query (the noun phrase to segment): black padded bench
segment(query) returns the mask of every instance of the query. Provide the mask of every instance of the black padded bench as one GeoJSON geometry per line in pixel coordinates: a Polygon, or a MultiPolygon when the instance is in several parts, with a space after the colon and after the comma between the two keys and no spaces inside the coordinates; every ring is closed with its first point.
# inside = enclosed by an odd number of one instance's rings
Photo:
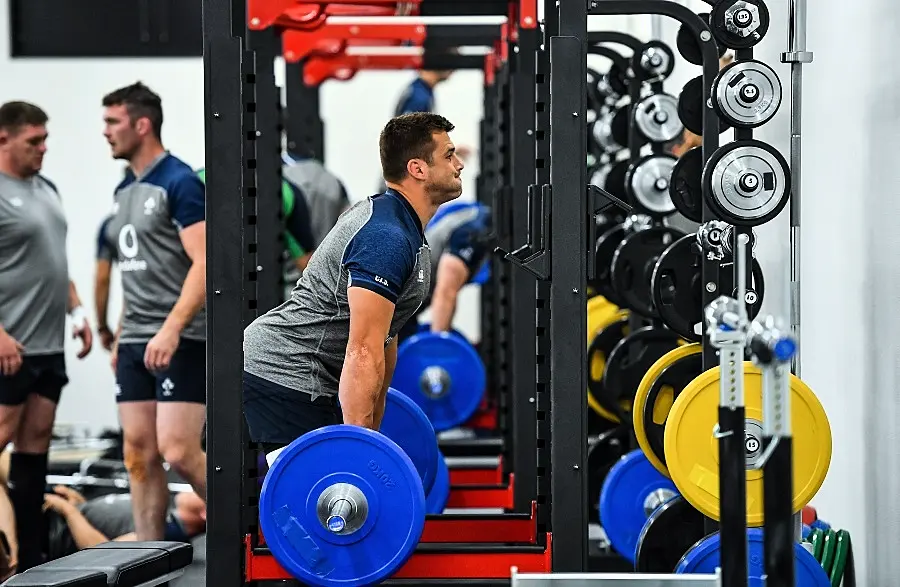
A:
{"type": "Polygon", "coordinates": [[[45,563],[14,576],[3,583],[2,587],[149,587],[167,582],[180,575],[193,559],[193,549],[190,544],[177,542],[109,542],[86,549],[65,557],[45,563]]]}

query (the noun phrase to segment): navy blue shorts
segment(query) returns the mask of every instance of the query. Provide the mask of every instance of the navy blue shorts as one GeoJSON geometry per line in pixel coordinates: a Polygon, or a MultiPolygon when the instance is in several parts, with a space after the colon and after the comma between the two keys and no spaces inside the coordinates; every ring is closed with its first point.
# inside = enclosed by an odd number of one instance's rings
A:
{"type": "Polygon", "coordinates": [[[126,402],[145,401],[206,403],[206,341],[181,339],[167,370],[158,373],[150,372],[144,364],[144,356],[147,343],[124,343],[119,345],[116,370],[117,390],[116,403],[126,402]]]}
{"type": "Polygon", "coordinates": [[[15,406],[23,404],[31,393],[47,398],[54,403],[58,403],[60,398],[62,389],[69,381],[66,371],[65,357],[63,353],[52,353],[54,354],[23,356],[21,368],[12,376],[0,375],[0,404],[4,405],[15,406]]]}
{"type": "Polygon", "coordinates": [[[319,396],[314,401],[310,401],[311,395],[279,385],[244,371],[243,376],[243,407],[252,442],[263,444],[264,451],[268,452],[287,445],[310,431],[330,425],[342,423],[342,416],[336,397],[319,396]]]}

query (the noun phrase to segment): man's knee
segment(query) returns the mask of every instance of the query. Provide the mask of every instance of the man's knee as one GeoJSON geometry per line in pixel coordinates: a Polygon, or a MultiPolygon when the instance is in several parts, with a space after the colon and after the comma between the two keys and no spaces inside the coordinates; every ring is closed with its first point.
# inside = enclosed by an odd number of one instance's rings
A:
{"type": "Polygon", "coordinates": [[[186,476],[191,476],[193,466],[197,463],[197,457],[203,453],[198,439],[188,439],[181,437],[176,438],[160,438],[160,450],[163,460],[169,464],[179,475],[186,476]]]}
{"type": "Polygon", "coordinates": [[[161,465],[159,450],[153,438],[126,435],[123,443],[124,463],[132,482],[144,482],[152,472],[161,465]]]}

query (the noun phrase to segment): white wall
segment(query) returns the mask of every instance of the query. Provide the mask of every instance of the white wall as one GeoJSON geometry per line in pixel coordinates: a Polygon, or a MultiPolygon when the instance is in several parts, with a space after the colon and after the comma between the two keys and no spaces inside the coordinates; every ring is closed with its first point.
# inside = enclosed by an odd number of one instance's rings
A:
{"type": "MultiPolygon", "coordinates": [[[[198,59],[10,59],[8,44],[8,0],[0,1],[0,103],[15,99],[30,100],[48,111],[50,137],[44,172],[57,184],[63,196],[69,227],[68,250],[70,271],[86,307],[93,308],[92,290],[95,237],[99,223],[111,206],[112,191],[121,177],[123,163],[112,160],[102,135],[101,96],[110,91],[140,79],[162,96],[165,118],[163,137],[166,147],[193,166],[200,167],[204,161],[204,120],[202,60],[198,59]]],[[[389,117],[403,86],[413,78],[413,72],[368,72],[346,82],[327,82],[322,89],[322,110],[327,130],[328,165],[346,184],[353,200],[371,195],[380,176],[377,146],[378,132],[389,117]],[[365,99],[366,107],[360,107],[359,99],[365,99]]],[[[68,369],[71,382],[63,394],[57,421],[96,431],[103,427],[117,426],[112,376],[107,353],[97,344],[86,360],[77,361],[75,344],[67,342],[68,369]]],[[[460,72],[435,92],[439,111],[456,124],[454,140],[477,147],[482,105],[481,76],[478,72],[460,72]]],[[[462,301],[458,327],[471,336],[478,332],[477,292],[466,291],[462,301]]],[[[473,197],[477,160],[465,169],[464,197],[473,197]]],[[[114,283],[111,317],[117,316],[120,300],[118,284],[114,283]]]]}

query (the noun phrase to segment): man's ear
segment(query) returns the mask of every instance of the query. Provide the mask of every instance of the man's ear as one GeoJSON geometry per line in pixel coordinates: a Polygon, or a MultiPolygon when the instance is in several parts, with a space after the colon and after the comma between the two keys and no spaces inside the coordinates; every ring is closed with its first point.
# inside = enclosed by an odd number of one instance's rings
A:
{"type": "Polygon", "coordinates": [[[412,177],[418,179],[424,179],[426,173],[425,166],[424,162],[420,159],[410,159],[407,163],[407,173],[412,177]]]}
{"type": "Polygon", "coordinates": [[[9,143],[11,136],[8,130],[0,130],[0,146],[4,146],[9,143]]]}
{"type": "Polygon", "coordinates": [[[135,130],[141,135],[149,134],[152,132],[151,123],[149,119],[145,117],[141,117],[136,120],[134,124],[135,130]]]}

